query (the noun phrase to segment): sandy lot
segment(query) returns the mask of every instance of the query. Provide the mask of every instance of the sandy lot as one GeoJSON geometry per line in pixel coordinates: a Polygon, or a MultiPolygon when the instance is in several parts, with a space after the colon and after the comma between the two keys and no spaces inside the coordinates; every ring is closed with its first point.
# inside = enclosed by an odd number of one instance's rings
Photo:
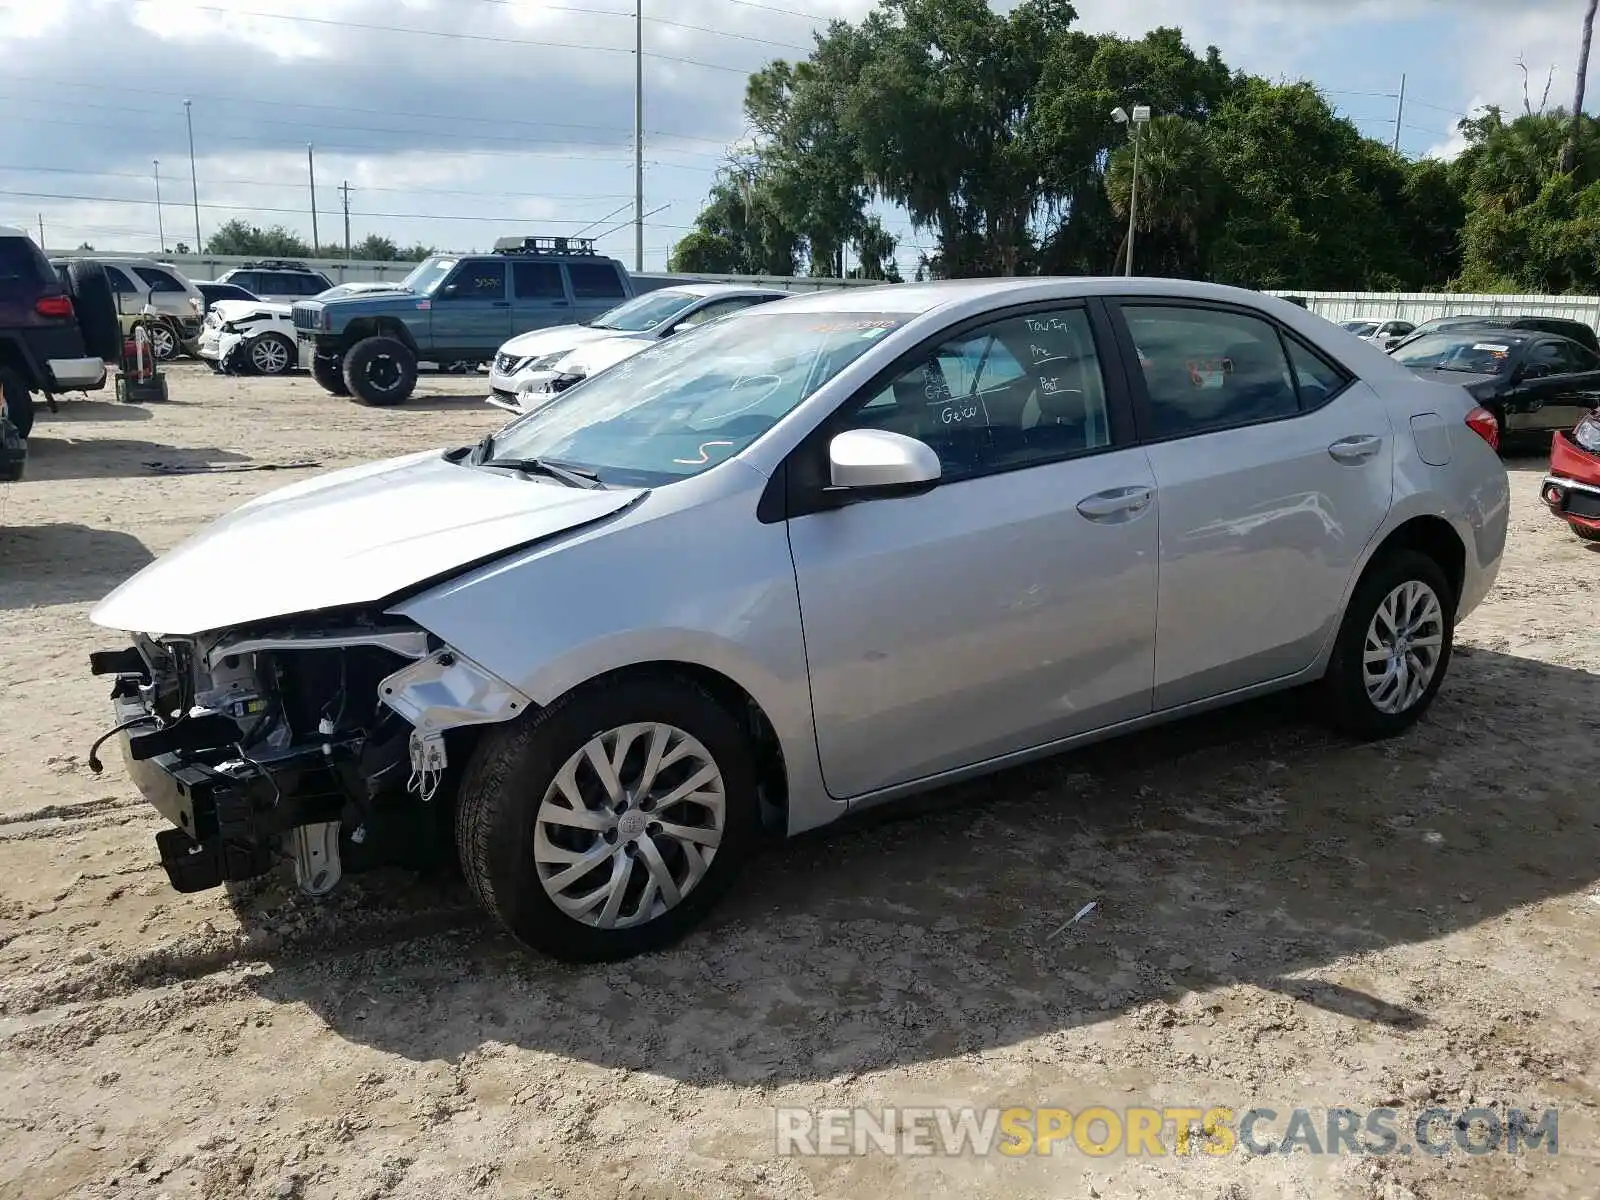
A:
{"type": "Polygon", "coordinates": [[[171,371],[172,403],[147,409],[79,399],[38,420],[28,481],[0,493],[0,1197],[50,1197],[908,1197],[1493,1198],[1600,1195],[1600,972],[1600,557],[1546,517],[1533,495],[1540,461],[1513,461],[1514,535],[1497,591],[1463,629],[1452,676],[1430,718],[1407,738],[1374,748],[1341,743],[1284,699],[1100,748],[943,795],[864,827],[773,849],[701,933],[673,952],[608,969],[575,970],[528,958],[487,927],[457,883],[385,873],[354,878],[330,901],[311,902],[277,880],[182,898],[154,865],[155,815],[138,800],[116,760],[97,778],[83,759],[107,720],[104,683],[88,675],[89,605],[124,577],[242,499],[301,476],[304,469],[162,474],[146,464],[326,467],[475,438],[498,424],[473,377],[434,378],[407,407],[379,412],[325,396],[311,381],[216,379],[189,365],[171,371]],[[1090,1157],[1074,1146],[1050,1157],[776,1157],[773,1107],[986,1105],[1372,1108],[1399,1107],[1401,1135],[1423,1108],[1559,1109],[1560,1153],[1337,1156],[1090,1157]],[[1052,931],[1092,900],[1095,912],[1052,940],[1052,931]]]}

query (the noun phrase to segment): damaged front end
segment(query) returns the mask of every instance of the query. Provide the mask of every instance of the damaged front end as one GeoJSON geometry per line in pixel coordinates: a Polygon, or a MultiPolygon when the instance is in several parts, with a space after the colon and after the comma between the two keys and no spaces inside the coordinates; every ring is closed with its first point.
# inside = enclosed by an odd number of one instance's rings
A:
{"type": "Polygon", "coordinates": [[[420,628],[390,618],[321,616],[191,637],[135,637],[133,647],[91,655],[93,673],[111,676],[115,727],[102,740],[120,736],[128,771],[144,796],[174,825],[156,835],[160,859],[174,888],[186,893],[263,875],[287,858],[303,891],[320,896],[335,887],[345,871],[388,864],[428,862],[445,845],[448,817],[434,801],[451,765],[463,761],[472,727],[514,719],[533,705],[527,697],[420,628]]]}

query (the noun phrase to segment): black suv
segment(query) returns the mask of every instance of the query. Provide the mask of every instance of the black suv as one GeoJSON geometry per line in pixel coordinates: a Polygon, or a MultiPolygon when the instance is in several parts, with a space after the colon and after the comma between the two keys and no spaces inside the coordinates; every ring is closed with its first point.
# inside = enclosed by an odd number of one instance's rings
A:
{"type": "Polygon", "coordinates": [[[0,385],[4,414],[0,419],[0,479],[20,479],[26,454],[26,441],[34,421],[34,393],[51,397],[62,390],[100,390],[107,379],[106,363],[121,358],[122,338],[114,297],[102,267],[77,260],[65,268],[65,283],[40,249],[21,229],[0,226],[0,385]]]}
{"type": "Polygon", "coordinates": [[[318,295],[334,286],[327,276],[301,262],[286,260],[263,260],[232,269],[218,277],[217,282],[232,284],[245,289],[261,300],[292,303],[299,299],[318,295]]]}

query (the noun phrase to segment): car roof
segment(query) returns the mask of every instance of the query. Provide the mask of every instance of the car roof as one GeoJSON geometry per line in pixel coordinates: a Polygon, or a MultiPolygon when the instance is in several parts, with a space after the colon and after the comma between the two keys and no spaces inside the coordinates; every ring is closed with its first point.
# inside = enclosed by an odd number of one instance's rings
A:
{"type": "Polygon", "coordinates": [[[1484,323],[1464,323],[1447,329],[1428,331],[1427,336],[1453,336],[1464,337],[1484,335],[1492,335],[1499,341],[1515,344],[1519,344],[1542,337],[1559,337],[1560,335],[1538,330],[1525,330],[1510,326],[1484,323]]]}
{"type": "Polygon", "coordinates": [[[1008,297],[1020,302],[1112,295],[1208,300],[1277,309],[1276,298],[1255,291],[1202,281],[1152,277],[1061,276],[1034,276],[936,281],[840,289],[796,295],[772,306],[787,312],[842,312],[923,314],[970,301],[1008,297]]]}
{"type": "MultiPolygon", "coordinates": [[[[718,283],[668,283],[662,287],[651,291],[668,291],[692,295],[699,298],[730,296],[788,296],[793,294],[783,289],[750,285],[718,283]]],[[[642,292],[641,295],[647,295],[651,292],[642,292]]]]}

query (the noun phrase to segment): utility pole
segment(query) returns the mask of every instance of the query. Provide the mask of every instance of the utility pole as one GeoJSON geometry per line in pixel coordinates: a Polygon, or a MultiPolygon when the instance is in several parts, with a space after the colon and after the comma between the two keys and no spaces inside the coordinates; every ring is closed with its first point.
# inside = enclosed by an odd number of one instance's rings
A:
{"type": "Polygon", "coordinates": [[[344,221],[344,238],[347,262],[352,259],[352,253],[349,194],[350,188],[347,179],[341,183],[342,204],[344,221]]]}
{"type": "Polygon", "coordinates": [[[320,244],[318,234],[314,166],[314,157],[313,144],[307,143],[308,175],[310,191],[313,257],[320,253],[320,244]]]}
{"type": "Polygon", "coordinates": [[[44,225],[42,213],[38,213],[38,217],[40,241],[39,243],[41,251],[46,250],[45,239],[44,225]]]}
{"type": "Polygon", "coordinates": [[[1405,99],[1406,77],[1403,72],[1401,79],[1398,97],[1393,140],[1393,150],[1398,154],[1400,149],[1402,122],[1405,99]]]}
{"type": "Polygon", "coordinates": [[[635,23],[636,27],[635,66],[634,156],[635,174],[635,272],[642,272],[644,268],[644,217],[642,144],[643,140],[643,73],[642,0],[635,0],[635,23]]]}
{"type": "Polygon", "coordinates": [[[194,249],[195,254],[203,254],[203,244],[201,236],[200,213],[198,197],[192,118],[192,100],[187,98],[183,100],[188,130],[189,156],[190,160],[196,243],[194,249]]]}
{"type": "Polygon", "coordinates": [[[166,253],[160,186],[159,159],[153,160],[154,173],[155,193],[158,221],[158,236],[160,244],[160,251],[163,257],[166,253]]]}

